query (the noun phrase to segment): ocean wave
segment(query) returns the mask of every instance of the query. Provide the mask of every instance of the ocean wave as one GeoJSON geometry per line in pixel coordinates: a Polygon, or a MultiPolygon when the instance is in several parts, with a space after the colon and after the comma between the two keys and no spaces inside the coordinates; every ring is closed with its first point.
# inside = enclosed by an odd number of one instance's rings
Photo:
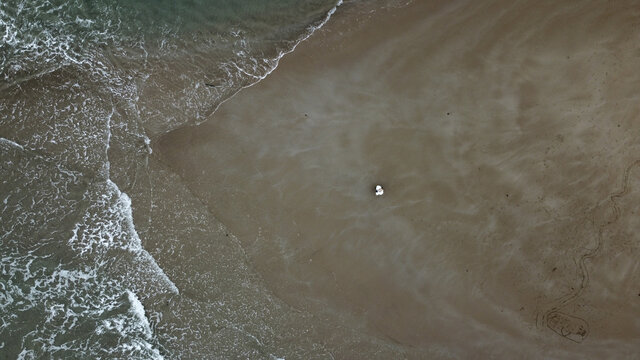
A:
{"type": "Polygon", "coordinates": [[[27,359],[41,357],[46,354],[60,357],[77,355],[140,358],[159,358],[157,344],[136,294],[148,294],[177,293],[177,289],[142,246],[133,226],[130,199],[109,180],[88,185],[79,172],[60,168],[59,164],[52,163],[42,156],[10,140],[0,139],[2,211],[0,218],[0,256],[0,338],[7,340],[0,345],[0,354],[12,355],[27,359]],[[80,219],[74,227],[74,219],[80,219]]]}
{"type": "Polygon", "coordinates": [[[114,0],[91,7],[87,2],[72,0],[40,0],[0,2],[0,158],[0,345],[0,357],[34,358],[75,356],[133,358],[162,358],[164,349],[153,332],[160,313],[153,311],[150,322],[142,303],[151,298],[179,295],[178,289],[144,247],[134,225],[132,199],[124,192],[134,188],[151,152],[151,137],[183,125],[202,121],[226,99],[265,78],[277,67],[279,60],[330,19],[340,1],[327,12],[320,11],[322,0],[289,15],[296,25],[285,31],[273,23],[268,37],[261,35],[262,23],[229,25],[238,14],[226,14],[222,26],[213,23],[216,34],[200,34],[179,21],[146,23],[138,18],[146,11],[114,0]],[[220,86],[210,87],[202,81],[208,78],[220,86]],[[175,64],[180,64],[182,71],[176,71],[175,64]]]}
{"type": "Polygon", "coordinates": [[[130,198],[117,187],[110,179],[105,182],[93,185],[85,194],[85,200],[90,204],[87,209],[81,221],[76,224],[72,231],[73,235],[68,241],[69,246],[81,257],[86,257],[92,255],[93,260],[107,270],[115,259],[121,258],[123,250],[130,254],[134,263],[144,265],[134,273],[120,274],[120,268],[112,276],[124,276],[123,280],[132,287],[144,292],[157,294],[166,292],[176,294],[180,292],[157,264],[150,254],[142,246],[141,241],[134,227],[130,198]]]}

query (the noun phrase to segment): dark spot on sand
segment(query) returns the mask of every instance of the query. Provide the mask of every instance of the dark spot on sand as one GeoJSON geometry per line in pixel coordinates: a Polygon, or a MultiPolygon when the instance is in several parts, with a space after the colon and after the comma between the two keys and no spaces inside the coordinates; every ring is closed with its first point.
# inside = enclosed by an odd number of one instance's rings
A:
{"type": "Polygon", "coordinates": [[[226,233],[225,236],[228,237],[229,235],[230,234],[226,233]]]}
{"type": "Polygon", "coordinates": [[[450,112],[445,113],[447,114],[448,117],[450,114],[450,112]]]}
{"type": "Polygon", "coordinates": [[[557,269],[557,267],[554,267],[552,270],[552,272],[555,272],[557,269]]]}

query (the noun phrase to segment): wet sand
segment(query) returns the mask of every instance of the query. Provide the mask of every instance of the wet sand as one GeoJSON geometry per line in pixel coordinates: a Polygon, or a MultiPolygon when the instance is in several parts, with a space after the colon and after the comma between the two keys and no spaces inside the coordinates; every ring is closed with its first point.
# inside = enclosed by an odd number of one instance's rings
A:
{"type": "Polygon", "coordinates": [[[420,2],[370,13],[351,5],[343,6],[326,26],[297,48],[268,78],[223,104],[207,123],[175,130],[153,142],[153,156],[179,175],[190,190],[239,240],[255,271],[273,293],[295,309],[341,317],[376,337],[414,351],[456,358],[630,358],[638,352],[640,297],[636,208],[640,173],[637,131],[640,52],[637,47],[640,13],[634,2],[420,2]],[[375,183],[385,185],[385,196],[373,196],[375,183]]]}

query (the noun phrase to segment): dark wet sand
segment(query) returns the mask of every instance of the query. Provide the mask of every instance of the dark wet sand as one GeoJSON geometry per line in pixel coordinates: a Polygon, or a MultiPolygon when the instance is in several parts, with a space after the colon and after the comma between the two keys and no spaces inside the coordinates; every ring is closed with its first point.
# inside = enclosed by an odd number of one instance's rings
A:
{"type": "Polygon", "coordinates": [[[633,1],[491,2],[420,3],[364,14],[352,5],[344,6],[323,29],[301,45],[266,79],[226,102],[207,123],[170,132],[153,143],[154,156],[178,174],[196,197],[239,239],[254,269],[277,296],[296,309],[342,317],[372,335],[414,351],[460,358],[632,358],[640,349],[640,282],[638,225],[639,176],[638,115],[640,9],[633,1]],[[384,197],[373,196],[373,186],[379,182],[386,187],[384,197]]]}

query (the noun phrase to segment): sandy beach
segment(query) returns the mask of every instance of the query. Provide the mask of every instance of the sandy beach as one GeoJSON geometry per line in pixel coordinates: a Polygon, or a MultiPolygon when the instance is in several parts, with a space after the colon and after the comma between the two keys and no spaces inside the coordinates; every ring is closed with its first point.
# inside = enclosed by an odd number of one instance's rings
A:
{"type": "Polygon", "coordinates": [[[638,350],[640,300],[636,206],[638,194],[638,78],[634,75],[640,64],[637,46],[639,12],[633,2],[419,2],[365,13],[355,4],[346,4],[327,25],[282,60],[278,68],[266,79],[229,100],[204,125],[177,129],[154,142],[154,156],[181,177],[189,189],[239,240],[253,268],[274,294],[295,309],[345,318],[371,335],[412,351],[410,357],[437,358],[631,358],[638,350]],[[384,184],[385,196],[374,197],[373,185],[384,184]]]}

